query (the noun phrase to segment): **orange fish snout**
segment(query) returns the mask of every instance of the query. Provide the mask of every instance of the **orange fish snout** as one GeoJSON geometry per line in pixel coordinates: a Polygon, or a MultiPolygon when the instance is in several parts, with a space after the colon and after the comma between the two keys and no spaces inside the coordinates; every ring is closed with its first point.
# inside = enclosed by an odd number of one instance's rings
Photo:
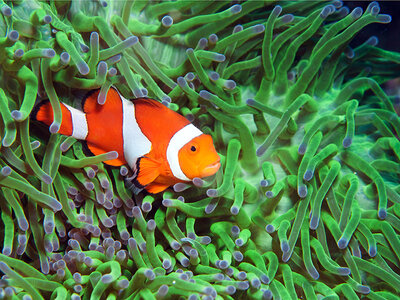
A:
{"type": "Polygon", "coordinates": [[[219,158],[218,161],[207,166],[200,171],[200,177],[206,177],[214,175],[219,169],[221,165],[220,162],[219,158]]]}
{"type": "Polygon", "coordinates": [[[196,177],[200,177],[201,178],[210,176],[215,174],[219,170],[220,166],[220,158],[214,147],[212,139],[210,135],[202,134],[197,137],[193,139],[184,146],[179,152],[179,160],[180,166],[183,172],[190,180],[196,177]]]}

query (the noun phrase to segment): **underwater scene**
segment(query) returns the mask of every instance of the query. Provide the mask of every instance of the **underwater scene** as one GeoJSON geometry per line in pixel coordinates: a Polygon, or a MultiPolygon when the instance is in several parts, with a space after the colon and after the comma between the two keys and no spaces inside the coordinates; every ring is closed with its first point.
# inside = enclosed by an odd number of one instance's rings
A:
{"type": "Polygon", "coordinates": [[[250,0],[246,1],[24,0],[0,1],[0,299],[108,299],[400,299],[400,52],[397,27],[391,27],[400,6],[381,6],[378,2],[250,0]]]}

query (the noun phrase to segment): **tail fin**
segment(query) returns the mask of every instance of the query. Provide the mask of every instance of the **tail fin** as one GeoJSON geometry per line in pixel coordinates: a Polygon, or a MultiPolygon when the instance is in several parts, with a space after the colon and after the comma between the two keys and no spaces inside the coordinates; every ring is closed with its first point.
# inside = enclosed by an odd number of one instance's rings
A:
{"type": "Polygon", "coordinates": [[[43,123],[50,127],[50,132],[53,133],[57,132],[64,135],[72,135],[73,131],[73,127],[71,113],[67,107],[62,103],[59,105],[61,106],[62,118],[61,126],[60,127],[53,123],[54,120],[53,109],[48,99],[39,103],[33,110],[31,114],[31,118],[38,121],[43,123]]]}

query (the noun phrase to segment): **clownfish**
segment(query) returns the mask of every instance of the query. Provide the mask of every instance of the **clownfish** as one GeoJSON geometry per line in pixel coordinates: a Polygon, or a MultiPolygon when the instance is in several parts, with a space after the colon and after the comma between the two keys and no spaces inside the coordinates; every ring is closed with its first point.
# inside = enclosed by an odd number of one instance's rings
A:
{"type": "MultiPolygon", "coordinates": [[[[179,182],[187,182],[196,177],[206,177],[215,174],[220,167],[220,158],[215,149],[211,136],[203,133],[184,117],[157,101],[149,98],[140,98],[132,100],[127,100],[113,87],[108,90],[105,104],[99,105],[97,101],[99,90],[92,91],[83,101],[81,111],[61,102],[62,122],[59,130],[60,134],[67,135],[86,142],[88,148],[93,155],[97,155],[111,151],[117,151],[119,156],[115,159],[104,161],[107,165],[118,166],[128,164],[134,173],[134,183],[138,188],[143,189],[152,194],[158,193],[179,182]]],[[[32,118],[49,126],[53,121],[53,111],[49,101],[42,101],[35,108],[32,114],[32,118]]]]}

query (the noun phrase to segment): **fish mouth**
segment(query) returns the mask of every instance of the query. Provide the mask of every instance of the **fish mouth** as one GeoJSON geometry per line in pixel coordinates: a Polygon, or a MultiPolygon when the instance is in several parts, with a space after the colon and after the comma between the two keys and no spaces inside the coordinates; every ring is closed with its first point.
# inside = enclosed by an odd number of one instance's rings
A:
{"type": "Polygon", "coordinates": [[[201,173],[201,177],[207,177],[215,174],[219,169],[221,165],[219,161],[216,162],[211,164],[207,166],[203,169],[201,173]]]}

